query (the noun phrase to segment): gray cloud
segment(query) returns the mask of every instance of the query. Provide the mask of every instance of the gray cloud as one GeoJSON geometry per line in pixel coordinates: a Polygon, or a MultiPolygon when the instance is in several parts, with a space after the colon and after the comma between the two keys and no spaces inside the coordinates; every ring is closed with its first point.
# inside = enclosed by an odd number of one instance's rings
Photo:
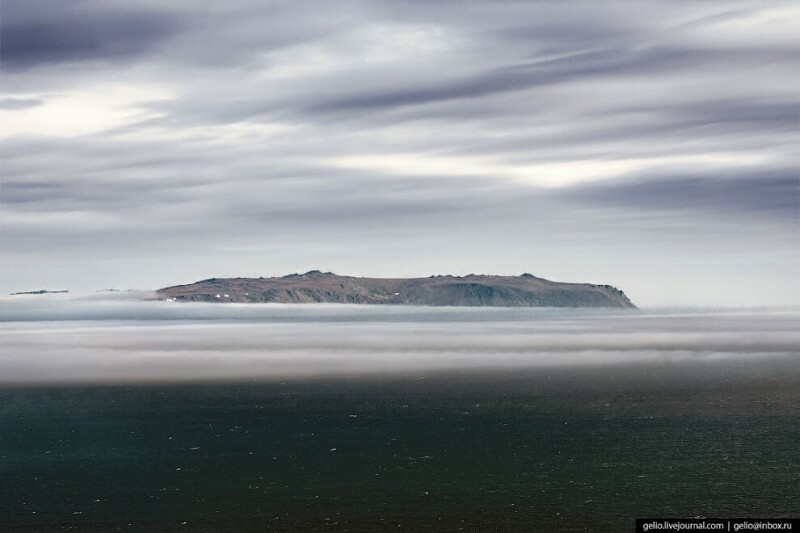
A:
{"type": "Polygon", "coordinates": [[[99,8],[86,2],[60,2],[54,1],[38,2],[34,5],[23,0],[6,0],[3,4],[2,32],[0,38],[3,65],[5,69],[22,69],[56,63],[67,63],[94,60],[112,61],[123,60],[143,54],[160,42],[177,33],[180,26],[179,19],[169,13],[123,9],[114,10],[99,8]]]}
{"type": "Polygon", "coordinates": [[[344,111],[426,104],[446,100],[475,98],[595,77],[604,78],[609,76],[632,75],[638,76],[665,73],[673,73],[677,70],[707,66],[722,62],[727,63],[756,62],[775,58],[785,54],[785,59],[791,59],[792,50],[779,51],[771,50],[720,50],[654,47],[641,50],[613,49],[583,52],[561,58],[531,62],[493,70],[473,76],[428,87],[393,90],[355,96],[313,105],[310,111],[344,111]]]}
{"type": "Polygon", "coordinates": [[[800,106],[795,102],[789,100],[783,101],[761,101],[753,100],[721,100],[705,102],[687,103],[676,110],[675,114],[685,119],[687,126],[699,127],[704,126],[715,126],[721,124],[734,124],[749,128],[763,128],[791,130],[796,127],[800,116],[800,106]]]}
{"type": "Polygon", "coordinates": [[[23,109],[27,109],[41,105],[42,101],[37,99],[27,98],[4,98],[0,100],[0,109],[12,110],[23,109]]]}
{"type": "Polygon", "coordinates": [[[613,181],[589,185],[565,193],[577,200],[597,205],[607,205],[640,209],[651,212],[673,211],[687,214],[696,213],[709,216],[719,213],[732,217],[774,217],[794,226],[800,213],[800,196],[798,192],[798,178],[796,169],[785,169],[781,171],[760,172],[753,175],[740,175],[738,170],[732,170],[733,176],[645,176],[634,179],[613,181]]]}

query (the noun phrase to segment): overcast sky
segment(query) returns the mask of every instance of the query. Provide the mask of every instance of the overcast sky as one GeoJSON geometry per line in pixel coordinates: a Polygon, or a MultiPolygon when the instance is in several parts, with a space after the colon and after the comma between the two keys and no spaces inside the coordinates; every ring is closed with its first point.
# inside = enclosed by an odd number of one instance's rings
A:
{"type": "Polygon", "coordinates": [[[611,283],[623,289],[636,304],[745,305],[800,304],[800,105],[800,5],[796,2],[574,2],[436,1],[350,2],[2,0],[0,127],[1,292],[40,289],[154,288],[208,277],[278,275],[313,269],[372,276],[530,272],[550,279],[611,283]]]}

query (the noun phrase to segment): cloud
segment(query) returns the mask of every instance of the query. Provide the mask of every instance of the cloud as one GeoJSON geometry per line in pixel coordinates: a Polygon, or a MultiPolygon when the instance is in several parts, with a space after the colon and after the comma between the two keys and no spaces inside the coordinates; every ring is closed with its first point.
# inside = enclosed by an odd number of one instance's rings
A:
{"type": "Polygon", "coordinates": [[[42,101],[37,99],[29,98],[4,98],[0,100],[0,109],[12,110],[27,109],[41,105],[42,101]]]}
{"type": "Polygon", "coordinates": [[[770,364],[776,361],[793,361],[800,341],[797,312],[792,310],[662,311],[640,313],[539,309],[412,308],[391,306],[186,304],[134,301],[128,293],[109,293],[95,297],[51,296],[13,297],[0,302],[0,385],[47,383],[185,381],[247,378],[282,379],[298,377],[414,373],[478,369],[568,369],[624,365],[629,368],[653,365],[677,370],[699,364],[770,364]]]}
{"type": "Polygon", "coordinates": [[[757,61],[776,56],[775,51],[689,49],[660,47],[652,47],[641,50],[615,49],[582,52],[552,59],[529,62],[495,69],[469,77],[444,82],[433,86],[388,90],[330,101],[313,105],[310,111],[355,111],[426,104],[455,99],[471,99],[580,80],[613,76],[632,76],[653,75],[723,62],[757,61]]]}
{"type": "MultiPolygon", "coordinates": [[[[721,261],[729,283],[746,278],[752,266],[740,251],[752,249],[776,281],[797,264],[797,127],[796,10],[790,2],[763,4],[584,2],[569,7],[555,3],[473,2],[467,11],[458,2],[354,2],[347,7],[301,2],[140,2],[133,6],[91,0],[31,3],[12,0],[3,4],[2,178],[0,188],[3,259],[0,284],[9,290],[49,284],[95,288],[95,284],[157,287],[200,277],[335,267],[344,272],[399,275],[478,271],[535,271],[555,277],[590,278],[644,290],[656,300],[733,297],[728,293],[675,292],[674,286],[700,286],[702,281],[671,271],[671,289],[646,288],[645,274],[630,271],[632,258],[665,265],[678,256],[687,269],[721,261]]],[[[777,302],[795,297],[774,285],[749,285],[747,301],[777,302]]]]}
{"type": "Polygon", "coordinates": [[[719,214],[734,218],[741,217],[766,217],[791,223],[796,222],[800,208],[800,196],[798,192],[798,179],[796,169],[788,169],[764,172],[756,169],[751,175],[738,169],[728,171],[734,175],[688,176],[643,176],[633,179],[596,183],[571,191],[571,197],[579,201],[599,205],[624,207],[638,209],[648,212],[679,212],[688,215],[692,213],[702,213],[708,216],[719,214]]]}
{"type": "Polygon", "coordinates": [[[10,0],[3,3],[3,19],[1,40],[3,68],[13,70],[24,69],[56,63],[69,63],[96,60],[114,62],[142,55],[157,44],[178,32],[180,25],[178,19],[168,13],[130,9],[111,10],[84,2],[67,3],[54,1],[37,2],[35,6],[21,0],[10,0]]]}

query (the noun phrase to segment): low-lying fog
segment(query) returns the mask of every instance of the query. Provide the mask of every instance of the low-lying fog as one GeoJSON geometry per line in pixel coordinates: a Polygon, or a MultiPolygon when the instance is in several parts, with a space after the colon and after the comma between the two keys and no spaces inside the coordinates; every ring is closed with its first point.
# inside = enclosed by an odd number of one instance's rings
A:
{"type": "Polygon", "coordinates": [[[137,300],[137,294],[124,293],[87,297],[48,295],[7,298],[0,302],[0,384],[170,381],[251,378],[281,378],[491,368],[522,368],[650,363],[680,364],[693,361],[800,360],[800,310],[683,310],[617,311],[502,308],[431,308],[396,306],[241,304],[203,304],[137,300]]]}

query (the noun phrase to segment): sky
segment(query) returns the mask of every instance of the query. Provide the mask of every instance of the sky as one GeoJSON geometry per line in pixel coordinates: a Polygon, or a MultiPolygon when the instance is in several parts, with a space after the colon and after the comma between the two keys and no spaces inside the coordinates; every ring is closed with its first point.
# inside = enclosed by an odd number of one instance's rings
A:
{"type": "Polygon", "coordinates": [[[800,68],[800,5],[796,2],[667,2],[359,1],[341,2],[30,0],[0,0],[0,293],[44,289],[156,288],[210,277],[282,275],[314,269],[358,276],[408,276],[530,273],[550,279],[614,284],[640,306],[681,305],[724,306],[800,305],[800,68]]]}

